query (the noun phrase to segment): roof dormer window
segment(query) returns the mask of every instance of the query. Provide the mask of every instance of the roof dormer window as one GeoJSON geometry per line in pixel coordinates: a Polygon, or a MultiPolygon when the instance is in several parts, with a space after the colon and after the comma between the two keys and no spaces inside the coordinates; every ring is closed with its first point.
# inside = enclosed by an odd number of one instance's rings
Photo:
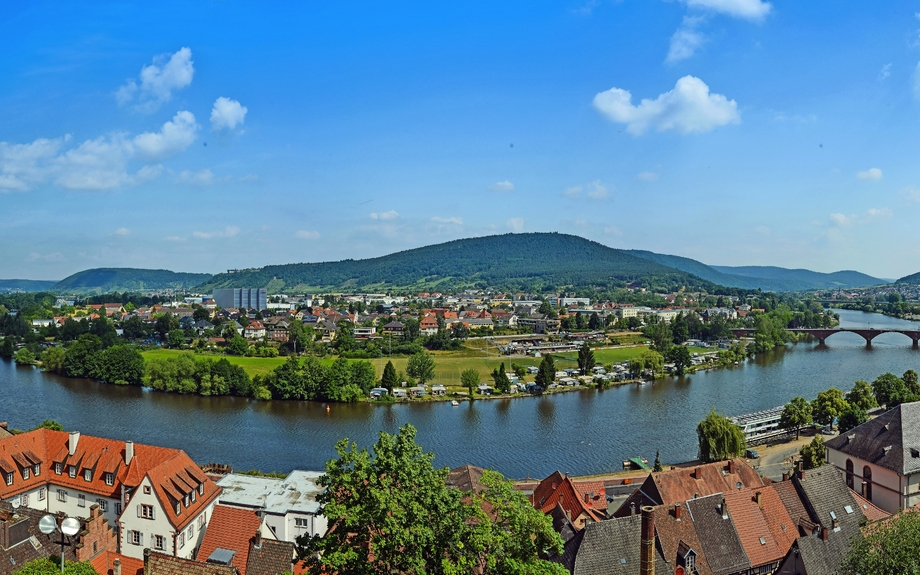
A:
{"type": "Polygon", "coordinates": [[[26,467],[22,469],[22,474],[23,480],[28,480],[30,477],[30,467],[26,467]]]}
{"type": "Polygon", "coordinates": [[[75,478],[77,474],[77,470],[76,466],[71,465],[70,467],[69,465],[69,477],[71,478],[75,478]]]}
{"type": "Polygon", "coordinates": [[[10,473],[6,473],[6,478],[5,476],[7,486],[11,486],[13,484],[14,476],[14,475],[11,471],[10,473]]]}
{"type": "Polygon", "coordinates": [[[55,463],[55,467],[54,467],[56,475],[61,475],[63,471],[63,467],[62,463],[55,463]]]}
{"type": "Polygon", "coordinates": [[[194,491],[192,491],[190,495],[191,497],[191,501],[193,504],[196,500],[196,492],[194,491]]]}
{"type": "Polygon", "coordinates": [[[175,506],[175,512],[177,516],[180,515],[181,511],[181,505],[178,501],[175,506]]]}
{"type": "Polygon", "coordinates": [[[203,495],[204,493],[204,485],[202,482],[198,487],[198,491],[199,495],[203,495]]]}
{"type": "Polygon", "coordinates": [[[186,508],[188,508],[190,503],[190,497],[189,495],[185,495],[184,500],[184,504],[186,508]]]}
{"type": "Polygon", "coordinates": [[[32,469],[34,477],[38,477],[40,474],[40,464],[34,464],[32,469]]]}
{"type": "Polygon", "coordinates": [[[84,472],[84,480],[88,482],[92,482],[92,470],[90,469],[85,469],[84,472]]]}

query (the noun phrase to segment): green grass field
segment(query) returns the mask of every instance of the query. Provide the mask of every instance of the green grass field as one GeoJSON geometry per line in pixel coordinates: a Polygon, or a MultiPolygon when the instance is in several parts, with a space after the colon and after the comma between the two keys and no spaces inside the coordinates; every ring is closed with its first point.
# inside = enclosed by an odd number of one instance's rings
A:
{"type": "MultiPolygon", "coordinates": [[[[525,366],[538,366],[542,358],[517,358],[511,359],[497,354],[494,347],[481,344],[482,340],[474,340],[475,346],[452,352],[434,352],[435,368],[435,378],[432,383],[441,383],[450,387],[458,387],[460,383],[460,375],[464,370],[472,368],[479,372],[481,381],[490,381],[490,373],[503,361],[509,369],[511,362],[525,366]]],[[[225,358],[231,363],[243,367],[250,376],[266,374],[286,361],[285,357],[267,358],[245,357],[218,355],[198,355],[188,351],[158,349],[142,352],[145,359],[172,357],[181,354],[188,354],[200,358],[216,359],[225,358]]],[[[637,356],[648,348],[644,346],[612,348],[594,350],[597,365],[627,361],[637,356]]],[[[557,368],[564,369],[577,367],[577,353],[553,354],[557,368]]],[[[398,372],[405,371],[408,357],[395,357],[390,359],[398,372]]],[[[369,360],[376,369],[379,378],[388,358],[369,360]]],[[[700,353],[712,351],[712,349],[690,348],[691,353],[700,353]]],[[[325,358],[320,361],[325,364],[331,364],[335,358],[325,358]]]]}

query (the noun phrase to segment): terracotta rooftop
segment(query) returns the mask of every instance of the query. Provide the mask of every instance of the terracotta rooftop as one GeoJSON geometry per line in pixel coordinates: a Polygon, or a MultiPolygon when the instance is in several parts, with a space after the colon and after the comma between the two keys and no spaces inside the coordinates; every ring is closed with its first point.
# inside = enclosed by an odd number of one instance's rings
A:
{"type": "Polygon", "coordinates": [[[602,492],[593,499],[590,498],[590,492],[585,496],[570,478],[556,471],[538,484],[531,496],[531,500],[536,508],[545,513],[550,513],[558,503],[566,511],[570,513],[573,520],[584,513],[593,521],[600,521],[606,519],[606,499],[602,492]]]}
{"type": "Polygon", "coordinates": [[[114,562],[116,559],[120,561],[122,575],[144,575],[144,564],[142,560],[125,556],[112,551],[103,551],[89,561],[99,575],[114,575],[114,562]]]}
{"type": "Polygon", "coordinates": [[[249,558],[250,545],[261,525],[261,521],[256,512],[252,510],[216,505],[213,510],[205,535],[197,555],[197,560],[205,563],[216,549],[224,549],[235,552],[231,565],[237,567],[242,575],[246,575],[246,569],[249,558]]]}
{"type": "Polygon", "coordinates": [[[144,571],[145,575],[239,575],[237,568],[233,566],[220,565],[204,563],[154,552],[149,549],[145,549],[144,571]]]}

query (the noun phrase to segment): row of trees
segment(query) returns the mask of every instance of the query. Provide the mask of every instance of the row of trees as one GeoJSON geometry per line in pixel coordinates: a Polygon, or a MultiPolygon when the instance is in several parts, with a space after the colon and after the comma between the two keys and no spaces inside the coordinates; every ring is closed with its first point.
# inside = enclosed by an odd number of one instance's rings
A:
{"type": "Polygon", "coordinates": [[[336,359],[329,367],[324,365],[316,358],[311,356],[301,359],[291,355],[285,363],[263,376],[256,375],[252,384],[259,392],[260,399],[278,399],[311,400],[343,402],[354,402],[366,397],[376,384],[376,371],[369,361],[349,361],[343,358],[336,359]]]}
{"type": "Polygon", "coordinates": [[[45,350],[40,357],[43,369],[69,377],[83,377],[121,385],[142,385],[145,369],[144,358],[135,347],[125,344],[106,346],[104,341],[98,336],[93,334],[84,334],[67,347],[52,347],[45,350]]]}
{"type": "Polygon", "coordinates": [[[242,367],[232,364],[226,359],[213,360],[209,359],[196,359],[194,356],[184,354],[173,357],[152,359],[147,362],[144,379],[145,385],[161,391],[205,395],[230,395],[247,397],[251,396],[260,399],[269,399],[264,393],[260,394],[258,389],[253,386],[249,376],[242,367]]]}

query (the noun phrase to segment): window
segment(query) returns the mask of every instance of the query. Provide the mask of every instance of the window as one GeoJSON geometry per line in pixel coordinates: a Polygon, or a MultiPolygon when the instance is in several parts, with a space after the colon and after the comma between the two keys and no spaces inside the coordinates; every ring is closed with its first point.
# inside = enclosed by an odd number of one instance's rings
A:
{"type": "Polygon", "coordinates": [[[685,558],[685,567],[688,572],[696,572],[695,561],[695,553],[689,552],[685,558]]]}
{"type": "Polygon", "coordinates": [[[194,503],[196,500],[196,492],[194,491],[192,491],[190,495],[191,495],[191,501],[194,503]]]}
{"type": "Polygon", "coordinates": [[[140,517],[147,519],[154,519],[154,507],[151,505],[143,504],[139,506],[140,508],[140,517]]]}
{"type": "Polygon", "coordinates": [[[25,493],[20,496],[20,504],[23,506],[28,506],[29,502],[29,493],[25,493]]]}
{"type": "Polygon", "coordinates": [[[854,468],[852,460],[848,459],[846,461],[846,484],[848,488],[853,489],[854,485],[853,472],[854,468]]]}
{"type": "Polygon", "coordinates": [[[122,513],[122,505],[120,502],[116,502],[115,507],[115,514],[119,517],[122,513]]]}
{"type": "Polygon", "coordinates": [[[308,519],[304,518],[295,518],[295,526],[299,528],[305,528],[309,527],[309,523],[308,519]]]}
{"type": "Polygon", "coordinates": [[[175,512],[177,516],[181,514],[181,504],[177,502],[175,506],[175,512]]]}
{"type": "Polygon", "coordinates": [[[106,512],[107,510],[107,500],[103,499],[97,499],[96,502],[99,506],[99,507],[102,512],[106,512]]]}
{"type": "Polygon", "coordinates": [[[30,477],[30,467],[26,467],[22,469],[22,476],[23,480],[28,480],[30,477]]]}
{"type": "Polygon", "coordinates": [[[92,481],[92,470],[90,469],[85,469],[84,472],[84,480],[88,482],[92,481]]]}
{"type": "Polygon", "coordinates": [[[38,500],[41,501],[45,500],[46,496],[46,490],[44,487],[39,489],[38,496],[38,500]]]}
{"type": "Polygon", "coordinates": [[[62,473],[62,464],[60,463],[55,463],[55,472],[57,475],[61,475],[62,473]]]}
{"type": "Polygon", "coordinates": [[[199,495],[203,495],[204,493],[204,485],[203,483],[198,485],[198,491],[199,495]]]}
{"type": "Polygon", "coordinates": [[[143,534],[139,531],[135,531],[133,530],[128,532],[130,544],[139,545],[143,545],[143,534]]]}
{"type": "Polygon", "coordinates": [[[205,521],[205,515],[203,512],[198,518],[198,525],[199,531],[203,528],[205,521]]]}
{"type": "Polygon", "coordinates": [[[872,472],[870,466],[864,466],[863,473],[864,482],[865,486],[865,490],[864,497],[871,502],[872,500],[872,472]]]}
{"type": "Polygon", "coordinates": [[[7,473],[5,478],[7,486],[11,486],[13,484],[14,474],[12,473],[7,473]]]}
{"type": "Polygon", "coordinates": [[[143,488],[144,495],[145,494],[149,494],[151,493],[151,489],[150,486],[145,485],[143,488]]]}
{"type": "Polygon", "coordinates": [[[85,507],[86,503],[85,502],[85,495],[83,494],[78,494],[78,507],[85,507]]]}
{"type": "Polygon", "coordinates": [[[61,502],[66,502],[67,500],[67,493],[66,491],[62,489],[58,489],[57,492],[57,500],[61,502]]]}
{"type": "Polygon", "coordinates": [[[69,477],[74,478],[75,478],[77,474],[77,470],[76,466],[69,466],[69,477]]]}
{"type": "Polygon", "coordinates": [[[184,547],[185,541],[185,536],[184,532],[183,532],[179,534],[178,539],[178,546],[180,549],[184,547]]]}
{"type": "Polygon", "coordinates": [[[184,498],[184,504],[186,508],[188,508],[190,503],[190,499],[189,495],[186,495],[184,498]]]}
{"type": "Polygon", "coordinates": [[[40,464],[34,464],[33,467],[33,475],[37,477],[40,475],[40,464]]]}
{"type": "Polygon", "coordinates": [[[188,529],[188,539],[190,540],[193,538],[194,534],[194,525],[190,525],[188,529]]]}
{"type": "Polygon", "coordinates": [[[154,535],[154,545],[155,549],[160,550],[165,550],[165,538],[161,535],[154,535]]]}
{"type": "Polygon", "coordinates": [[[114,475],[111,473],[105,473],[104,477],[106,485],[110,486],[114,485],[114,475]]]}

